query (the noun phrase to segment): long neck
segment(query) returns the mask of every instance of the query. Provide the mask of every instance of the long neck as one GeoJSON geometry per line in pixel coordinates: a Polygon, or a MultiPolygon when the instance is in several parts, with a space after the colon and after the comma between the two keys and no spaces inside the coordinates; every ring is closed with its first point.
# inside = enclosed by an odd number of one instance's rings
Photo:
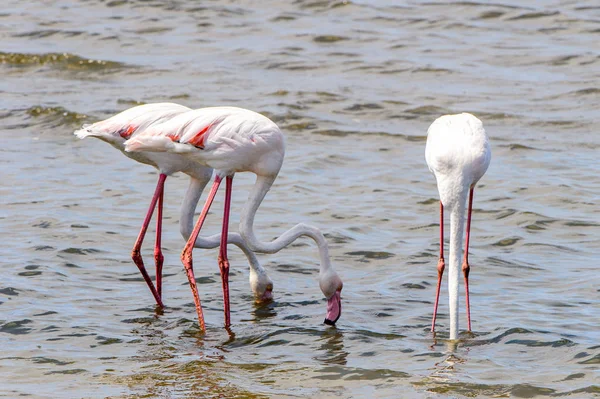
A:
{"type": "Polygon", "coordinates": [[[189,185],[181,206],[180,215],[180,232],[184,239],[188,240],[193,229],[194,217],[195,210],[202,193],[210,178],[208,179],[199,179],[192,177],[190,177],[189,185]]]}
{"type": "Polygon", "coordinates": [[[276,178],[257,175],[256,181],[249,195],[248,200],[241,214],[240,227],[240,232],[250,248],[255,251],[265,253],[275,253],[289,245],[301,236],[307,236],[313,240],[318,246],[320,258],[320,273],[323,274],[331,269],[327,243],[323,235],[319,229],[302,223],[295,226],[284,233],[276,239],[270,242],[263,242],[258,240],[253,231],[254,217],[260,205],[276,178]]]}
{"type": "MultiPolygon", "coordinates": [[[[184,239],[188,240],[193,229],[195,211],[199,200],[204,189],[210,179],[210,174],[206,178],[198,179],[190,176],[190,182],[185,196],[181,206],[180,219],[180,232],[184,239]]],[[[227,242],[240,248],[248,260],[251,272],[261,274],[266,274],[255,255],[244,242],[240,234],[231,232],[227,236],[227,242]]],[[[205,237],[198,236],[194,246],[196,248],[210,249],[219,247],[221,234],[216,234],[211,236],[205,237]]]]}
{"type": "Polygon", "coordinates": [[[458,320],[459,310],[459,283],[461,267],[462,243],[464,227],[466,195],[462,194],[451,207],[450,222],[450,241],[449,264],[448,278],[449,286],[450,333],[450,340],[458,339],[458,334],[459,324],[458,320]]]}

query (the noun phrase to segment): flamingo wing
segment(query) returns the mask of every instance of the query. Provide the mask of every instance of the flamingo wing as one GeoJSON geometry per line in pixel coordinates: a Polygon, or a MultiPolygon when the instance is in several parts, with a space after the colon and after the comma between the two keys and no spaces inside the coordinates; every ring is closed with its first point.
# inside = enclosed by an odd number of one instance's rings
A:
{"type": "Polygon", "coordinates": [[[82,139],[89,136],[96,137],[110,142],[127,140],[135,134],[144,130],[154,124],[160,123],[190,109],[182,105],[171,103],[155,103],[137,106],[130,108],[108,119],[89,125],[85,125],[80,129],[74,132],[76,136],[82,139]]]}

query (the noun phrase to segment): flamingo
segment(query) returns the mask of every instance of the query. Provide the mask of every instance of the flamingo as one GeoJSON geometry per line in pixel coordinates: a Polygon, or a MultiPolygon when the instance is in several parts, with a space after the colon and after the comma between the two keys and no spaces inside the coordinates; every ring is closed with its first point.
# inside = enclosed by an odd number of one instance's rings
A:
{"type": "MultiPolygon", "coordinates": [[[[132,250],[132,259],[140,271],[158,305],[163,308],[162,295],[162,268],[164,259],[161,248],[163,196],[166,177],[180,171],[190,176],[189,185],[181,207],[180,224],[180,232],[187,241],[192,231],[195,208],[206,185],[210,180],[213,172],[212,168],[196,164],[177,154],[141,153],[131,153],[123,151],[125,141],[155,124],[169,119],[190,109],[181,105],[170,103],[156,103],[137,106],[126,110],[108,119],[85,126],[73,133],[79,138],[96,137],[110,144],[121,151],[127,156],[139,162],[150,165],[159,170],[158,183],[140,232],[132,250]],[[140,251],[153,212],[158,204],[158,211],[155,247],[154,251],[156,266],[156,288],[146,270],[140,251]]],[[[272,297],[273,283],[258,261],[254,253],[247,248],[239,233],[228,233],[227,241],[239,247],[248,259],[250,267],[250,285],[257,301],[269,301],[272,297]]],[[[198,248],[215,248],[220,245],[220,234],[204,238],[199,237],[193,244],[198,248]]]]}
{"type": "Polygon", "coordinates": [[[450,322],[450,340],[456,340],[458,336],[458,314],[459,270],[465,214],[465,202],[469,197],[466,230],[465,250],[462,265],[466,295],[466,307],[468,330],[471,331],[471,325],[468,280],[470,270],[468,255],[473,195],[475,185],[485,173],[491,160],[491,152],[489,142],[481,121],[467,112],[455,115],[445,115],[435,120],[429,128],[425,153],[426,161],[430,170],[435,176],[440,197],[440,252],[437,269],[438,277],[431,331],[434,332],[442,277],[445,267],[443,247],[444,237],[444,221],[443,217],[444,207],[450,208],[450,235],[449,292],[450,322]]]}
{"type": "MultiPolygon", "coordinates": [[[[195,304],[201,330],[205,330],[204,318],[193,272],[192,245],[202,226],[222,179],[226,178],[226,189],[222,236],[226,235],[228,230],[232,185],[235,172],[253,172],[257,177],[241,215],[240,234],[251,250],[263,253],[276,253],[302,236],[307,236],[317,243],[320,257],[319,286],[327,300],[326,324],[335,325],[341,314],[341,299],[342,281],[330,263],[327,242],[319,229],[305,224],[299,224],[284,233],[272,242],[260,242],[253,232],[254,218],[258,208],[277,177],[283,161],[285,149],[285,137],[276,124],[264,116],[248,110],[234,107],[210,107],[182,113],[131,138],[125,144],[125,152],[153,151],[183,154],[197,164],[213,167],[216,172],[213,186],[191,236],[183,250],[181,258],[187,273],[195,304]]],[[[229,268],[226,244],[221,242],[219,260],[225,287],[229,268]]]]}

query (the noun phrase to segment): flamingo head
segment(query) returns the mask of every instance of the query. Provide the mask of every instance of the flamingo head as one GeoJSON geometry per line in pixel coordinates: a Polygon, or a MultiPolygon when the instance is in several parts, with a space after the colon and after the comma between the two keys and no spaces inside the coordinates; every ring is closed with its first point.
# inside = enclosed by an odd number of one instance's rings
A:
{"type": "Polygon", "coordinates": [[[273,293],[272,295],[273,286],[272,284],[268,284],[265,289],[263,293],[258,298],[257,296],[257,301],[263,303],[269,302],[273,300],[273,293]]]}
{"type": "Polygon", "coordinates": [[[337,322],[341,315],[342,310],[341,297],[341,293],[343,286],[342,280],[336,272],[331,270],[322,276],[321,277],[319,283],[322,291],[327,299],[327,308],[326,317],[324,321],[325,324],[333,326],[337,322]]]}
{"type": "Polygon", "coordinates": [[[256,301],[258,303],[266,303],[272,301],[273,297],[272,290],[273,292],[273,282],[269,277],[264,270],[257,272],[251,269],[250,274],[250,285],[256,301]]]}

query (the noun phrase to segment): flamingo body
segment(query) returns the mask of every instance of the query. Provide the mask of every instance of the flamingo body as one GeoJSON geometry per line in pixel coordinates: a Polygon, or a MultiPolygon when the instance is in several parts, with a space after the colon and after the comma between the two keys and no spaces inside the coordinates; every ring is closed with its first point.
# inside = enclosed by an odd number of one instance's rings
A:
{"type": "Polygon", "coordinates": [[[261,114],[245,109],[233,107],[208,107],[180,114],[145,131],[141,141],[136,136],[127,142],[126,151],[135,154],[141,151],[167,151],[173,153],[190,154],[198,163],[217,169],[224,175],[247,171],[260,175],[277,176],[285,154],[285,137],[275,123],[261,114]]]}
{"type": "Polygon", "coordinates": [[[468,277],[470,269],[468,262],[468,251],[473,192],[474,186],[485,173],[491,160],[491,152],[489,142],[481,121],[471,114],[464,113],[455,115],[445,115],[435,120],[429,128],[425,153],[427,163],[430,170],[435,176],[441,203],[440,226],[440,258],[438,264],[438,284],[432,326],[434,331],[441,278],[445,267],[443,252],[443,208],[449,208],[451,229],[450,235],[449,292],[450,314],[450,339],[458,339],[458,301],[460,262],[462,251],[462,240],[464,228],[466,198],[469,197],[466,248],[462,266],[465,282],[468,329],[471,330],[468,285],[468,277]]]}
{"type": "Polygon", "coordinates": [[[190,110],[190,108],[174,103],[151,103],[130,108],[105,120],[90,125],[86,125],[73,133],[81,139],[88,137],[95,137],[108,143],[130,158],[138,162],[152,166],[168,176],[177,172],[182,171],[189,175],[199,178],[205,178],[207,173],[212,176],[212,170],[194,164],[184,157],[172,156],[154,152],[141,152],[133,153],[124,151],[124,143],[130,138],[152,126],[170,119],[177,115],[190,110]]]}
{"type": "Polygon", "coordinates": [[[430,170],[435,175],[441,202],[447,207],[460,201],[460,197],[465,195],[465,187],[470,187],[478,182],[485,173],[491,160],[491,152],[487,136],[480,120],[471,114],[464,113],[455,115],[445,115],[435,120],[428,130],[426,149],[426,161],[430,170]]]}

